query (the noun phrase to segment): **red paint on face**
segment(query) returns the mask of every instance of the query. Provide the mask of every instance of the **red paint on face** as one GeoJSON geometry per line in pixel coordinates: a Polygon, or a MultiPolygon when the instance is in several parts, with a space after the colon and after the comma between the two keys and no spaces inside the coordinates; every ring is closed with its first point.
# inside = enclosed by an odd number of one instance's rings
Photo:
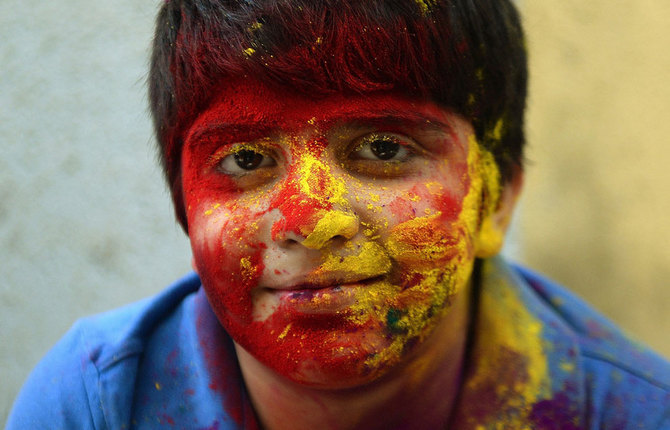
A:
{"type": "MultiPolygon", "coordinates": [[[[285,237],[286,232],[293,232],[299,235],[308,235],[304,230],[315,223],[318,215],[321,211],[331,209],[333,204],[322,198],[316,198],[307,194],[300,189],[299,181],[300,179],[299,164],[292,166],[285,183],[270,204],[269,210],[278,209],[283,214],[283,218],[274,224],[271,232],[273,240],[279,240],[285,237]]],[[[310,188],[315,195],[324,196],[327,192],[326,179],[323,172],[312,172],[310,188]]]]}
{"type": "Polygon", "coordinates": [[[417,215],[413,209],[412,202],[408,200],[408,197],[403,196],[399,196],[389,203],[389,208],[395,216],[399,218],[402,217],[407,216],[407,214],[412,214],[413,218],[417,215]]]}
{"type": "MultiPolygon", "coordinates": [[[[428,120],[439,123],[448,115],[432,104],[411,101],[392,94],[372,94],[365,96],[334,96],[316,100],[298,96],[247,79],[225,84],[211,106],[199,115],[186,136],[182,161],[182,173],[190,237],[196,266],[213,310],[234,341],[278,373],[303,383],[324,384],[359,381],[386,370],[369,367],[369,360],[390,344],[394,335],[384,310],[380,315],[357,314],[356,306],[368,300],[370,309],[400,309],[400,315],[416,301],[426,300],[427,291],[412,292],[426,277],[407,268],[408,264],[398,264],[382,277],[407,295],[371,294],[365,283],[349,288],[350,281],[342,283],[353,304],[337,311],[308,312],[311,294],[326,307],[330,305],[324,293],[299,287],[313,282],[315,273],[323,273],[327,256],[339,256],[339,262],[358,253],[368,241],[383,245],[400,223],[439,212],[441,216],[417,231],[422,237],[412,237],[410,230],[405,239],[419,247],[429,244],[450,247],[460,243],[469,246],[469,233],[451,227],[458,219],[469,184],[467,159],[468,147],[466,135],[452,131],[447,145],[427,132],[419,135],[426,150],[403,164],[408,170],[399,177],[375,173],[367,176],[348,170],[349,159],[338,159],[338,154],[354,151],[360,131],[347,131],[362,124],[373,124],[372,132],[393,117],[393,134],[424,126],[428,120]],[[245,178],[223,173],[215,162],[222,159],[214,156],[231,145],[267,137],[273,144],[270,148],[277,160],[271,176],[248,185],[245,178]],[[308,235],[321,214],[335,209],[355,215],[361,224],[358,233],[344,243],[341,238],[322,249],[306,249],[298,239],[308,235]],[[331,185],[336,179],[347,185],[346,204],[331,202],[331,185]],[[309,172],[308,193],[303,187],[307,157],[317,158],[327,169],[309,172]],[[378,234],[372,239],[363,235],[364,225],[374,225],[378,234]],[[294,233],[296,239],[286,241],[286,232],[294,233]],[[355,123],[339,129],[341,124],[355,123]]],[[[442,252],[433,260],[415,262],[417,266],[441,268],[454,255],[442,252]]],[[[332,272],[328,292],[342,300],[339,280],[348,273],[332,272]]]]}

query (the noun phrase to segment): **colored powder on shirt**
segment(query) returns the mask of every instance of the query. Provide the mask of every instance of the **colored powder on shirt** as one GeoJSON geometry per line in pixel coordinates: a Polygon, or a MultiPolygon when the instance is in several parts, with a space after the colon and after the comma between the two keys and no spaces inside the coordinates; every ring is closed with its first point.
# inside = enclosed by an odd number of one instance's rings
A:
{"type": "MultiPolygon", "coordinates": [[[[471,354],[476,360],[470,367],[474,370],[466,377],[464,391],[470,394],[463,402],[459,415],[467,417],[468,428],[497,428],[496,423],[504,417],[505,428],[536,428],[531,419],[534,405],[552,395],[547,355],[542,339],[543,323],[527,310],[527,305],[514,289],[503,282],[496,285],[495,289],[484,290],[480,298],[479,326],[477,330],[478,335],[471,354]],[[510,316],[514,318],[513,322],[509,320],[510,316]]],[[[490,273],[485,273],[482,277],[490,277],[490,273]]]]}

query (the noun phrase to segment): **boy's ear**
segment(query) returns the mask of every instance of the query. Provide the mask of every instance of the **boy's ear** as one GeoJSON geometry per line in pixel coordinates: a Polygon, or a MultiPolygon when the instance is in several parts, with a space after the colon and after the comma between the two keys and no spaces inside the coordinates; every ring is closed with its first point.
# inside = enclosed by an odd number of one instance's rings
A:
{"type": "Polygon", "coordinates": [[[496,209],[483,219],[475,241],[475,253],[478,258],[483,258],[490,257],[497,254],[501,249],[503,244],[506,231],[509,226],[516,203],[523,187],[523,172],[521,168],[518,168],[511,179],[506,182],[502,187],[496,209]]]}

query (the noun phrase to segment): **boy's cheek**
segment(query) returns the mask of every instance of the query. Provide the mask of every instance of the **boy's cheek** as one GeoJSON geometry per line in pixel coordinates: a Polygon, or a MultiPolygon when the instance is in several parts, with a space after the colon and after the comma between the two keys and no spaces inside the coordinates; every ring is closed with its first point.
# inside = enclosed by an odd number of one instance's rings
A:
{"type": "Polygon", "coordinates": [[[407,192],[395,194],[385,201],[381,208],[376,214],[372,211],[377,225],[384,225],[387,232],[396,226],[417,218],[430,217],[437,217],[441,223],[448,224],[457,220],[462,208],[462,195],[433,181],[427,181],[416,184],[407,192]]]}
{"type": "Polygon", "coordinates": [[[256,237],[257,222],[247,222],[254,217],[254,213],[240,209],[238,212],[216,211],[209,215],[191,218],[190,232],[193,257],[204,288],[217,315],[221,321],[236,326],[250,323],[253,310],[250,292],[258,285],[258,281],[263,271],[263,254],[267,246],[256,237]]]}

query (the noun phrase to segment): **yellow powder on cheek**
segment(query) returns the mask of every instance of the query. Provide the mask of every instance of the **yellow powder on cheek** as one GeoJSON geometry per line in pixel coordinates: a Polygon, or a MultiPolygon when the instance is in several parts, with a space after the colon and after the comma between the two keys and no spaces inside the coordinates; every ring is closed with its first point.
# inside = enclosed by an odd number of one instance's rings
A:
{"type": "MultiPolygon", "coordinates": [[[[469,281],[474,263],[473,240],[480,240],[477,235],[480,225],[480,215],[487,219],[495,208],[499,191],[499,177],[497,168],[490,153],[481,150],[474,137],[469,139],[468,164],[469,187],[457,221],[444,225],[439,212],[433,215],[416,218],[400,224],[391,229],[385,245],[391,258],[410,271],[407,275],[409,279],[418,278],[419,282],[402,291],[394,290],[393,286],[381,286],[387,294],[387,299],[380,301],[376,296],[360,302],[361,311],[385,323],[391,337],[390,343],[365,362],[372,369],[393,364],[401,360],[409,342],[413,340],[423,341],[448,310],[454,295],[462,291],[469,281]],[[481,207],[482,193],[486,193],[485,207],[481,207]]],[[[432,183],[428,186],[429,191],[439,192],[442,184],[432,183]]]]}
{"type": "Polygon", "coordinates": [[[425,186],[429,193],[433,195],[438,195],[442,193],[443,193],[444,187],[445,189],[444,185],[438,182],[432,181],[434,182],[429,182],[425,184],[425,186]]]}
{"type": "Polygon", "coordinates": [[[404,265],[434,266],[436,261],[444,260],[452,251],[453,247],[447,238],[450,232],[439,222],[439,213],[431,216],[416,218],[400,224],[392,228],[386,243],[386,247],[393,259],[400,262],[404,265]]]}
{"type": "Polygon", "coordinates": [[[204,214],[207,216],[211,215],[213,212],[221,206],[220,203],[216,203],[212,205],[210,209],[205,210],[204,214]]]}
{"type": "Polygon", "coordinates": [[[384,249],[378,244],[374,242],[365,242],[361,247],[360,252],[356,255],[352,255],[343,257],[335,255],[329,255],[319,269],[314,274],[318,277],[320,273],[343,272],[363,279],[377,276],[388,273],[391,268],[391,261],[384,249]]]}
{"type": "Polygon", "coordinates": [[[463,233],[458,230],[454,231],[442,224],[437,215],[412,219],[393,228],[386,243],[386,247],[391,257],[400,263],[407,277],[419,281],[402,290],[398,286],[382,285],[385,296],[381,301],[377,295],[361,300],[359,315],[367,315],[385,324],[390,335],[390,342],[367,360],[366,365],[373,369],[392,365],[400,360],[407,351],[406,346],[414,340],[421,341],[432,332],[434,327],[448,310],[453,296],[467,283],[472,267],[472,258],[468,259],[468,249],[463,233]]]}
{"type": "Polygon", "coordinates": [[[502,246],[504,232],[495,223],[494,216],[499,202],[501,189],[499,169],[492,154],[480,147],[474,135],[471,135],[469,139],[468,168],[470,180],[470,188],[464,200],[459,222],[465,231],[473,233],[475,253],[480,257],[488,257],[496,254],[502,246]]]}
{"type": "Polygon", "coordinates": [[[434,327],[448,310],[450,302],[456,289],[450,277],[445,275],[441,268],[422,272],[424,279],[416,285],[401,291],[399,287],[388,284],[377,290],[377,294],[383,294],[384,301],[374,295],[359,305],[367,307],[361,315],[371,315],[386,325],[390,341],[385,347],[381,348],[366,361],[366,366],[372,369],[390,366],[400,361],[407,352],[407,345],[411,342],[416,340],[420,342],[431,333],[434,327]]]}
{"type": "Polygon", "coordinates": [[[254,278],[259,269],[258,266],[253,264],[249,258],[244,257],[240,259],[240,271],[243,278],[248,280],[254,278]]]}

